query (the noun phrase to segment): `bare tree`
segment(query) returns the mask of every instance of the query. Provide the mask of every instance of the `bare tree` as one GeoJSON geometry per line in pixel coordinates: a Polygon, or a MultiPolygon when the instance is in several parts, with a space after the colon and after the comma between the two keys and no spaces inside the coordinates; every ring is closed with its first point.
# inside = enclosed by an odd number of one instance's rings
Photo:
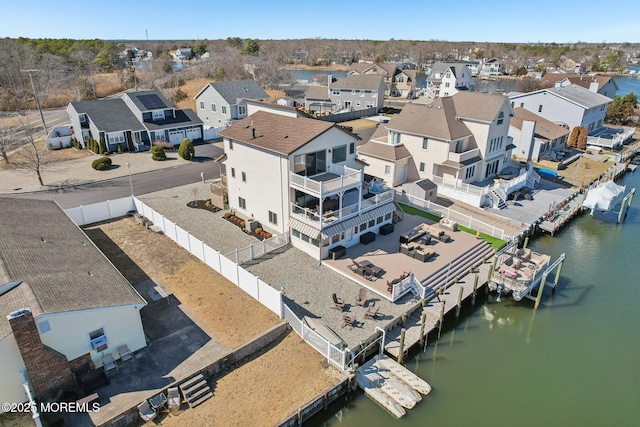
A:
{"type": "Polygon", "coordinates": [[[8,152],[17,147],[18,143],[18,138],[16,137],[17,131],[16,126],[11,123],[8,118],[0,123],[0,152],[6,164],[9,164],[8,152]]]}
{"type": "Polygon", "coordinates": [[[23,120],[22,132],[24,135],[25,141],[22,147],[13,156],[12,162],[16,168],[30,171],[35,173],[41,186],[45,186],[42,179],[42,171],[50,161],[48,158],[49,153],[43,141],[40,143],[34,139],[35,132],[36,132],[32,125],[23,120]]]}

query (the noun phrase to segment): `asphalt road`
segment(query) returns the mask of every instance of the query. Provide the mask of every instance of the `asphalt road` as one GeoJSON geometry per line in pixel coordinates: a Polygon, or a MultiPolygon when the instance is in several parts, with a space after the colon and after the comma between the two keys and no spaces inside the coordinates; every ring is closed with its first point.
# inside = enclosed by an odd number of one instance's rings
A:
{"type": "Polygon", "coordinates": [[[131,194],[132,185],[134,195],[141,195],[197,182],[201,180],[202,171],[206,180],[219,178],[219,165],[212,160],[222,153],[222,149],[212,144],[196,145],[196,157],[193,163],[176,167],[137,174],[131,176],[131,186],[128,176],[104,181],[42,192],[15,194],[5,196],[35,199],[54,200],[64,209],[125,197],[131,194]]]}

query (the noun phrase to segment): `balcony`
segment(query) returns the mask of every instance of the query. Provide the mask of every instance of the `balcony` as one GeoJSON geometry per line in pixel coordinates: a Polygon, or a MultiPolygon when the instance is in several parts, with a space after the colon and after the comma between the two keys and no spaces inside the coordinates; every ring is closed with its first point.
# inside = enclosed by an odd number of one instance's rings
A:
{"type": "Polygon", "coordinates": [[[291,187],[303,191],[308,194],[321,198],[326,197],[339,192],[348,190],[362,185],[363,175],[362,170],[353,169],[346,166],[335,166],[331,165],[329,172],[323,173],[309,177],[301,176],[291,172],[290,175],[290,181],[291,187]]]}
{"type": "Polygon", "coordinates": [[[478,147],[474,149],[470,150],[459,153],[449,152],[447,160],[453,162],[460,164],[465,164],[465,162],[472,160],[480,157],[480,151],[478,147]]]}

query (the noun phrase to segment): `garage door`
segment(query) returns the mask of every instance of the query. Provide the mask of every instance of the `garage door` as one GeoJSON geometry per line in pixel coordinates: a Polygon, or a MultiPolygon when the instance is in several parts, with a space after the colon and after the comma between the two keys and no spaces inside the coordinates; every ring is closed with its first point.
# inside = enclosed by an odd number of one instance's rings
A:
{"type": "Polygon", "coordinates": [[[187,129],[186,132],[186,137],[190,139],[192,141],[203,138],[202,137],[202,133],[200,128],[195,128],[191,129],[187,129]]]}
{"type": "Polygon", "coordinates": [[[170,131],[169,134],[169,141],[173,144],[178,146],[185,137],[185,135],[184,130],[180,130],[178,131],[170,131]]]}

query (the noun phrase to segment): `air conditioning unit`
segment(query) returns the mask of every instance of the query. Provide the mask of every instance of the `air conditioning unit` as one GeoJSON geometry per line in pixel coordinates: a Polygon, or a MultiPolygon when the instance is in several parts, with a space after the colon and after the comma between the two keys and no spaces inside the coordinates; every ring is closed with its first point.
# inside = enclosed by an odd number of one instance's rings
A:
{"type": "Polygon", "coordinates": [[[100,351],[104,351],[107,347],[107,339],[105,335],[101,335],[97,337],[92,339],[91,339],[90,343],[93,350],[100,352],[100,351]]]}

